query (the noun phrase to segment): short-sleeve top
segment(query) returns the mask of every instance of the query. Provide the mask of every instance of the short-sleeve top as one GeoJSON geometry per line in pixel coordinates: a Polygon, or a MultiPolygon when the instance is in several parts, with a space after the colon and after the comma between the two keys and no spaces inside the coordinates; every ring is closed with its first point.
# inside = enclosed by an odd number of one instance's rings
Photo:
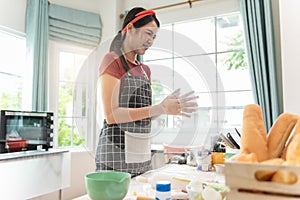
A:
{"type": "MultiPolygon", "coordinates": [[[[122,77],[126,74],[126,70],[123,66],[120,58],[119,57],[116,53],[112,51],[106,54],[103,59],[99,69],[100,76],[106,73],[110,75],[119,79],[122,77]]],[[[140,62],[134,63],[127,61],[128,65],[131,70],[129,71],[133,74],[130,75],[137,76],[144,76],[144,72],[141,70],[140,69],[141,66],[147,75],[147,79],[148,77],[150,81],[151,79],[151,72],[149,66],[146,65],[140,62]]]]}

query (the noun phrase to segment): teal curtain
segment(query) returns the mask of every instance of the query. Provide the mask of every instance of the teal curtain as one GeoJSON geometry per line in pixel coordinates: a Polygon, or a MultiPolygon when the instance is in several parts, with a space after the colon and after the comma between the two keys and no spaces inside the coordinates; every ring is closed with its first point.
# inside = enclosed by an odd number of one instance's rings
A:
{"type": "Polygon", "coordinates": [[[37,111],[47,111],[49,98],[48,91],[49,84],[48,59],[48,0],[27,0],[26,17],[26,39],[27,57],[29,65],[33,70],[33,80],[32,97],[32,110],[37,111]]]}
{"type": "Polygon", "coordinates": [[[53,4],[50,4],[49,9],[49,36],[51,40],[70,43],[80,46],[91,48],[95,48],[99,45],[101,38],[101,19],[99,14],[84,11],[75,9],[53,4]]]}
{"type": "Polygon", "coordinates": [[[273,31],[272,15],[271,4],[270,0],[240,0],[240,8],[243,21],[246,45],[246,49],[253,86],[255,101],[260,105],[262,109],[267,130],[270,128],[276,119],[283,110],[281,103],[280,105],[282,95],[278,87],[278,83],[277,81],[282,79],[278,78],[275,60],[275,47],[273,31]]]}

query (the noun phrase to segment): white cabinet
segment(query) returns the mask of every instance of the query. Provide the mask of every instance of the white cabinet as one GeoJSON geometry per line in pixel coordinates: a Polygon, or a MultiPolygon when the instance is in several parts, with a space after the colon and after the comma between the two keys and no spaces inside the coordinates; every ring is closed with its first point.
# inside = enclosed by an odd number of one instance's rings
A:
{"type": "Polygon", "coordinates": [[[0,198],[13,200],[28,199],[63,189],[70,185],[70,153],[66,150],[61,150],[49,149],[49,151],[37,151],[0,154],[0,198]]]}

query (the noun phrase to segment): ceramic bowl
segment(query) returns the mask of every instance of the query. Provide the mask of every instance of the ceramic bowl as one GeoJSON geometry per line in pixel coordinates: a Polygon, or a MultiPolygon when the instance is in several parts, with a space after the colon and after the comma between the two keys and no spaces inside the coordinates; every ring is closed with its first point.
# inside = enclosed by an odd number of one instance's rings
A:
{"type": "Polygon", "coordinates": [[[102,171],[100,172],[94,172],[90,173],[85,176],[85,184],[89,197],[93,200],[103,200],[107,199],[112,200],[122,200],[126,195],[128,191],[131,178],[130,174],[125,172],[109,171],[102,171]]]}

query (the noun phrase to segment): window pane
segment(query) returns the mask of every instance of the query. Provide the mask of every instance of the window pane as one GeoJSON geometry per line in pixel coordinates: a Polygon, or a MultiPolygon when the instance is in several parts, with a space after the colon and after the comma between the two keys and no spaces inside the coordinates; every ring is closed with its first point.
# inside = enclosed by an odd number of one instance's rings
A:
{"type": "MultiPolygon", "coordinates": [[[[226,106],[242,106],[242,107],[248,104],[250,104],[254,102],[253,98],[253,94],[251,90],[244,90],[242,91],[236,91],[228,92],[224,92],[224,95],[219,95],[218,98],[224,98],[225,96],[225,100],[226,106]]],[[[220,99],[219,101],[221,101],[220,99]]]]}
{"type": "MultiPolygon", "coordinates": [[[[230,53],[226,53],[218,54],[218,68],[219,78],[220,78],[218,82],[219,83],[219,87],[217,88],[223,88],[221,89],[225,91],[240,90],[251,90],[252,86],[251,87],[250,73],[247,67],[242,67],[240,63],[246,63],[245,57],[241,57],[233,56],[235,58],[232,58],[232,52],[228,52],[230,53]],[[228,62],[234,63],[236,66],[240,66],[236,69],[237,68],[229,68],[228,66],[228,62]]],[[[243,52],[245,51],[237,51],[239,52],[235,52],[235,54],[245,53],[243,52]]]]}
{"type": "Polygon", "coordinates": [[[219,125],[222,127],[231,128],[241,128],[243,116],[244,107],[242,106],[239,107],[229,107],[225,109],[219,109],[219,113],[223,112],[224,114],[225,112],[224,118],[222,122],[224,123],[219,125]]]}
{"type": "Polygon", "coordinates": [[[83,54],[71,52],[60,52],[59,79],[59,104],[58,108],[59,128],[58,135],[59,133],[59,140],[58,142],[59,146],[81,146],[85,143],[87,135],[87,122],[86,118],[87,112],[86,113],[87,105],[87,74],[86,70],[81,69],[84,62],[87,57],[87,54],[83,54]]]}
{"type": "Polygon", "coordinates": [[[24,37],[17,36],[11,33],[5,32],[0,30],[0,52],[1,56],[0,63],[0,109],[7,109],[20,110],[23,108],[22,103],[22,98],[31,99],[31,97],[23,96],[23,90],[26,90],[26,86],[32,84],[24,84],[25,76],[28,70],[26,67],[26,43],[24,37]]]}
{"type": "Polygon", "coordinates": [[[155,82],[160,83],[162,86],[168,90],[168,95],[174,88],[173,69],[173,60],[171,59],[165,59],[161,60],[154,60],[149,62],[145,62],[145,64],[149,65],[149,66],[151,70],[151,80],[155,82]]]}
{"type": "Polygon", "coordinates": [[[190,92],[188,91],[203,92],[214,91],[216,87],[216,69],[214,63],[209,56],[205,55],[198,56],[194,56],[174,59],[174,82],[175,88],[181,88],[183,93],[190,92]]]}
{"type": "Polygon", "coordinates": [[[60,80],[69,81],[75,81],[77,77],[78,73],[81,68],[82,65],[86,58],[86,55],[83,55],[66,52],[61,52],[60,55],[60,80]]]}
{"type": "MultiPolygon", "coordinates": [[[[174,27],[174,51],[177,52],[186,52],[182,55],[191,55],[207,53],[215,52],[215,22],[214,18],[210,18],[208,19],[201,19],[201,20],[182,23],[175,24],[174,27]],[[191,41],[192,45],[197,45],[202,49],[199,51],[195,51],[195,48],[192,47],[187,44],[186,41],[191,41]]],[[[198,50],[199,48],[196,48],[198,50]]]]}
{"type": "Polygon", "coordinates": [[[242,26],[240,20],[241,20],[239,14],[230,14],[232,15],[220,16],[222,17],[217,17],[217,51],[220,52],[232,50],[237,49],[243,49],[243,43],[242,26]]]}
{"type": "Polygon", "coordinates": [[[155,60],[169,59],[173,57],[173,55],[171,51],[170,53],[168,49],[158,49],[155,47],[151,47],[143,57],[143,61],[145,62],[155,60]]]}
{"type": "Polygon", "coordinates": [[[73,102],[74,105],[77,105],[73,107],[73,116],[75,117],[79,117],[86,116],[87,102],[87,84],[77,83],[76,83],[74,87],[73,102]]]}
{"type": "Polygon", "coordinates": [[[86,136],[87,125],[87,121],[86,118],[75,118],[73,121],[73,131],[72,142],[72,146],[82,146],[84,144],[86,136]]]}
{"type": "Polygon", "coordinates": [[[69,146],[71,145],[72,129],[72,119],[68,118],[64,118],[60,117],[58,120],[58,146],[69,146]]]}
{"type": "Polygon", "coordinates": [[[59,101],[58,112],[59,116],[72,116],[73,110],[73,101],[72,94],[74,85],[73,83],[65,82],[60,82],[59,85],[59,101]]]}

